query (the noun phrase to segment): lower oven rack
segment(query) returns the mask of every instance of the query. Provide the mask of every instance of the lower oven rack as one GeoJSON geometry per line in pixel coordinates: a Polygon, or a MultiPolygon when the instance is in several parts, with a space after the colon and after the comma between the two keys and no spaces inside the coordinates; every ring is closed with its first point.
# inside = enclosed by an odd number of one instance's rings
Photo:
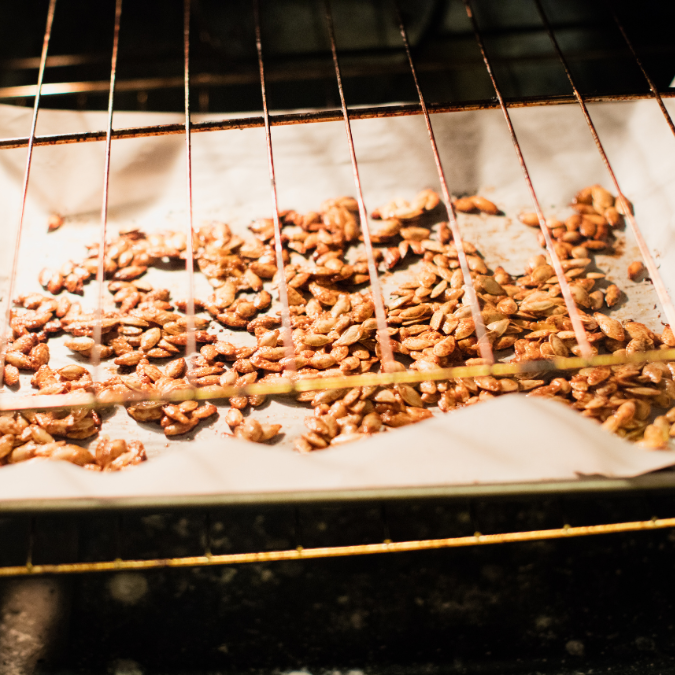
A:
{"type": "MultiPolygon", "coordinates": [[[[190,509],[180,504],[166,505],[161,509],[138,506],[104,511],[48,512],[43,509],[6,514],[0,520],[0,578],[105,572],[110,573],[278,562],[307,562],[315,559],[417,552],[505,544],[519,544],[623,533],[647,533],[675,528],[675,502],[668,482],[655,480],[658,476],[647,476],[632,484],[632,492],[617,490],[618,481],[602,494],[597,489],[598,481],[588,481],[589,492],[574,495],[557,484],[558,492],[547,495],[477,495],[468,490],[462,495],[400,495],[374,499],[372,494],[362,502],[327,501],[325,493],[316,496],[324,501],[269,504],[192,505],[190,509]]],[[[602,482],[607,489],[612,481],[602,482]]]]}

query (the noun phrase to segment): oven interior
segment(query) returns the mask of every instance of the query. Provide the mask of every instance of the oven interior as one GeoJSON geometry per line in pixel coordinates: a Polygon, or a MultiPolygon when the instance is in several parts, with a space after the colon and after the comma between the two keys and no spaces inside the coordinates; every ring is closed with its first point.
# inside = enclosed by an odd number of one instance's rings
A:
{"type": "MultiPolygon", "coordinates": [[[[0,576],[28,578],[50,573],[70,623],[70,636],[42,647],[49,672],[155,672],[286,671],[298,665],[320,672],[369,666],[375,672],[406,672],[422,664],[431,672],[492,672],[491,649],[505,672],[571,672],[589,650],[602,669],[627,658],[660,664],[669,662],[672,646],[664,617],[674,604],[669,590],[658,598],[639,570],[667,576],[667,560],[672,560],[672,495],[655,480],[626,494],[620,491],[524,496],[486,495],[375,500],[361,503],[325,503],[112,509],[86,508],[68,513],[36,507],[1,514],[0,576]],[[622,625],[616,617],[595,627],[612,604],[612,591],[636,614],[622,625]],[[615,563],[633,589],[598,578],[615,563]],[[514,606],[514,625],[492,641],[483,637],[506,623],[514,606]],[[650,596],[654,613],[645,612],[635,588],[650,596]],[[447,598],[435,606],[431,586],[447,598]],[[161,615],[195,616],[193,623],[161,615]],[[220,635],[215,625],[227,625],[228,637],[220,635]],[[97,625],[97,635],[87,635],[87,624],[97,625]],[[287,606],[299,609],[289,623],[287,606]],[[537,608],[555,607],[551,618],[537,608]],[[157,626],[167,626],[162,640],[157,626]],[[644,625],[633,630],[632,618],[644,625]]],[[[663,2],[473,0],[472,12],[506,105],[577,104],[540,14],[544,11],[582,97],[590,102],[672,97],[675,7],[663,2]]],[[[322,2],[262,1],[259,6],[270,116],[307,110],[338,120],[340,103],[322,2]]],[[[421,113],[393,2],[334,0],[331,5],[347,107],[377,115],[421,113]]],[[[252,3],[191,0],[190,105],[193,113],[233,113],[243,119],[261,115],[262,104],[252,3]]],[[[470,19],[461,0],[399,1],[429,112],[499,107],[470,19]]],[[[183,2],[124,2],[114,105],[116,110],[184,112],[183,2]]],[[[40,104],[44,109],[107,110],[115,1],[57,0],[40,104]]],[[[0,24],[0,100],[6,104],[32,107],[49,2],[30,1],[11,7],[11,20],[0,24]]],[[[5,596],[11,600],[16,581],[6,581],[5,596]]],[[[12,653],[6,628],[0,647],[12,653]]]]}

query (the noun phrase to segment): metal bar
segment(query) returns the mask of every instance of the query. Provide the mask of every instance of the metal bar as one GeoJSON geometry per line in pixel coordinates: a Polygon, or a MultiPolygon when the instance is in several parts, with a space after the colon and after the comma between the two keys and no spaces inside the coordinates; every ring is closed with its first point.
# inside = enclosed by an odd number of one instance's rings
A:
{"type": "Polygon", "coordinates": [[[615,9],[609,1],[605,0],[608,9],[612,15],[617,26],[637,64],[644,76],[649,86],[651,91],[659,106],[673,134],[675,135],[675,124],[664,103],[663,99],[654,82],[647,72],[624,28],[615,9]]]}
{"type": "Polygon", "coordinates": [[[209,566],[340,557],[389,553],[401,553],[428,550],[527,542],[621,533],[659,530],[675,527],[675,518],[657,519],[575,527],[565,526],[561,528],[485,535],[478,533],[471,536],[345,546],[306,548],[299,546],[294,549],[261,552],[137,560],[120,560],[101,562],[53,564],[0,567],[0,577],[25,576],[51,574],[72,574],[94,572],[109,572],[123,570],[141,570],[209,566]]]}
{"type": "Polygon", "coordinates": [[[196,351],[195,322],[194,285],[194,249],[193,206],[192,173],[191,135],[190,102],[190,64],[189,60],[190,48],[190,22],[191,0],[184,0],[184,85],[185,119],[186,165],[187,196],[188,202],[188,215],[186,239],[186,269],[188,277],[188,296],[186,309],[187,321],[187,339],[185,356],[188,372],[192,364],[192,356],[196,351]]]}
{"type": "Polygon", "coordinates": [[[28,185],[35,141],[35,133],[39,109],[41,92],[46,64],[47,56],[56,4],[56,0],[51,0],[48,9],[38,77],[37,91],[34,103],[30,135],[28,139],[28,149],[22,191],[22,198],[18,225],[14,245],[14,254],[12,260],[7,293],[4,322],[0,331],[0,389],[4,382],[5,353],[7,344],[11,318],[12,304],[15,289],[19,255],[22,235],[28,185]]]}
{"type": "Polygon", "coordinates": [[[481,309],[473,282],[453,202],[450,195],[447,182],[426,103],[418,78],[411,52],[407,32],[397,2],[393,0],[400,32],[421,106],[441,186],[442,193],[448,216],[449,224],[457,251],[465,289],[474,322],[480,356],[488,363],[494,363],[494,356],[492,348],[487,336],[486,329],[482,316],[481,309]]]}
{"type": "Polygon", "coordinates": [[[145,392],[132,392],[114,397],[108,394],[102,401],[93,394],[28,395],[12,397],[6,401],[0,400],[0,411],[41,410],[64,408],[78,406],[101,407],[132,402],[149,401],[162,401],[207,400],[237,396],[262,395],[273,395],[365,386],[384,386],[389,384],[469,378],[490,375],[499,377],[525,373],[556,372],[562,370],[575,370],[589,366],[609,366],[629,363],[640,364],[651,362],[675,361],[675,348],[619,355],[607,354],[594,356],[589,359],[578,357],[559,357],[515,363],[500,363],[442,368],[426,371],[411,371],[369,373],[351,376],[310,378],[292,381],[288,379],[272,383],[255,383],[241,387],[209,387],[205,389],[184,389],[164,394],[145,392]]]}
{"type": "Polygon", "coordinates": [[[616,176],[603,146],[584,100],[576,85],[566,59],[561,49],[541,4],[541,0],[534,0],[536,6],[545,28],[564,69],[591,134],[616,191],[618,201],[630,226],[644,260],[657,295],[670,326],[675,326],[675,307],[670,298],[648,246],[639,228],[629,203],[621,190],[616,176]]]}
{"type": "Polygon", "coordinates": [[[105,271],[105,262],[107,227],[110,165],[115,83],[119,40],[119,34],[122,6],[122,0],[116,0],[115,11],[114,27],[108,107],[103,192],[98,257],[98,264],[96,277],[97,289],[97,302],[93,334],[94,344],[91,357],[92,363],[97,372],[100,362],[100,348],[101,344],[105,271]]]}
{"type": "Polygon", "coordinates": [[[363,195],[351,127],[350,118],[346,103],[342,82],[341,72],[338,57],[330,0],[324,0],[325,15],[338,88],[353,172],[354,181],[357,193],[356,197],[358,204],[361,227],[367,258],[371,290],[377,323],[377,336],[381,351],[380,355],[382,370],[387,371],[394,363],[393,353],[388,332],[386,312],[371,240],[368,222],[368,218],[363,195]]]}
{"type": "MultiPolygon", "coordinates": [[[[340,110],[322,110],[311,112],[299,112],[280,114],[270,116],[270,126],[281,126],[338,121],[344,119],[340,110]]],[[[418,104],[398,104],[356,108],[350,110],[350,118],[354,120],[408,116],[423,114],[418,104]]],[[[250,116],[193,123],[191,129],[192,133],[265,127],[264,116],[250,116]]],[[[112,135],[113,140],[156,136],[184,134],[185,128],[183,123],[166,124],[114,129],[112,135]]],[[[43,146],[102,141],[106,140],[106,130],[58,134],[34,137],[34,146],[43,146]]],[[[499,101],[483,100],[457,103],[432,103],[427,105],[430,115],[450,112],[500,109],[499,101]]],[[[520,99],[504,99],[510,109],[517,108],[569,104],[577,102],[573,95],[556,95],[541,97],[527,97],[520,99]]],[[[651,99],[651,94],[608,94],[585,97],[587,102],[622,102],[651,99]]],[[[0,149],[10,149],[28,146],[31,137],[19,137],[15,138],[0,139],[0,149]]],[[[675,91],[661,93],[663,98],[675,98],[675,91]]]]}
{"type": "Polygon", "coordinates": [[[555,250],[553,241],[548,230],[545,218],[537,196],[508,110],[495,77],[476,21],[471,8],[470,0],[464,0],[465,8],[473,27],[476,39],[506,122],[516,154],[531,196],[539,222],[540,227],[552,265],[555,271],[574,331],[582,356],[588,359],[593,355],[581,318],[559,258],[555,250]]]}
{"type": "Polygon", "coordinates": [[[280,219],[272,143],[270,119],[268,106],[262,46],[259,0],[252,0],[255,28],[255,34],[264,118],[264,123],[273,212],[275,254],[277,270],[277,287],[281,309],[281,327],[288,364],[284,370],[290,373],[295,373],[295,351],[292,336],[291,320],[283,254],[283,245],[280,219]]]}

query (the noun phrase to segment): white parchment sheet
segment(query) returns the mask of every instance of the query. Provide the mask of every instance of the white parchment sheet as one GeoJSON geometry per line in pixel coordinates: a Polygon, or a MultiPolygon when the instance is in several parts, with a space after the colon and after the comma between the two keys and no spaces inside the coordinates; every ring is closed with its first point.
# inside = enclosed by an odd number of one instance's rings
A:
{"type": "MultiPolygon", "coordinates": [[[[104,498],[438,485],[572,479],[579,475],[632,476],[675,464],[675,451],[651,452],[622,441],[558,403],[512,395],[349,445],[301,456],[289,449],[310,409],[281,398],[252,413],[258,420],[283,423],[283,440],[273,446],[250,444],[222,435],[229,430],[223,420],[214,421],[185,438],[167,441],[157,426],[139,425],[120,409],[104,422],[104,434],[142,439],[151,459],[143,465],[117,475],[92,474],[65,463],[37,462],[0,468],[0,500],[93,497],[104,498]]],[[[432,120],[451,190],[456,194],[479,192],[498,204],[506,216],[460,215],[461,232],[482,251],[489,265],[520,274],[529,256],[539,252],[534,231],[515,219],[519,212],[533,207],[500,110],[433,115],[432,120]]],[[[34,148],[19,264],[16,294],[40,290],[36,277],[41,268],[84,257],[84,245],[98,239],[103,181],[104,142],[34,148]],[[49,213],[61,213],[67,220],[59,231],[46,235],[46,220],[49,213]]],[[[675,142],[654,101],[590,105],[591,112],[625,195],[634,202],[637,217],[671,293],[675,288],[675,142]]],[[[110,173],[109,234],[133,224],[147,231],[187,228],[185,141],[181,135],[113,141],[110,173]]],[[[271,216],[271,196],[263,128],[193,134],[194,227],[213,220],[224,220],[242,234],[252,219],[271,216]]],[[[598,182],[615,192],[577,106],[567,105],[513,110],[512,117],[545,214],[563,218],[571,212],[566,205],[579,188],[598,182]]],[[[352,126],[366,204],[369,210],[396,197],[410,198],[423,188],[438,188],[438,179],[422,117],[411,117],[353,121],[352,126]]],[[[313,210],[325,199],[355,193],[343,122],[272,128],[280,209],[313,210]]],[[[26,148],[0,151],[0,278],[4,303],[19,210],[26,148]]],[[[625,272],[628,263],[641,258],[628,231],[619,256],[597,256],[597,264],[630,298],[614,315],[634,318],[660,330],[661,314],[650,282],[630,283],[625,272]]],[[[39,134],[105,128],[104,113],[40,112],[39,134]]],[[[21,136],[32,111],[0,105],[0,137],[21,136]]],[[[115,128],[182,121],[182,115],[115,113],[115,128]]],[[[152,283],[170,288],[175,299],[186,298],[185,273],[153,269],[147,274],[152,283]]],[[[60,366],[80,359],[51,339],[52,365],[60,366]]],[[[94,306],[94,284],[88,285],[83,302],[85,309],[94,306]]],[[[197,297],[208,295],[209,286],[196,274],[197,297]]],[[[252,337],[239,333],[226,339],[244,341],[252,337]]],[[[31,391],[26,376],[20,393],[31,391]]]]}

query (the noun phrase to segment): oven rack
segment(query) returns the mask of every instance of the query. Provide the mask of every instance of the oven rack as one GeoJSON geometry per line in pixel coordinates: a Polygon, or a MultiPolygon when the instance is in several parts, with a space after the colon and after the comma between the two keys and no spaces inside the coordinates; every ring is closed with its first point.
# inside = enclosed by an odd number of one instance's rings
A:
{"type": "Polygon", "coordinates": [[[436,498],[371,500],[345,508],[329,501],[310,504],[236,505],[225,508],[169,508],[162,510],[113,510],[100,512],[96,517],[83,513],[28,513],[6,514],[0,518],[0,537],[5,543],[0,551],[0,578],[91,573],[107,573],[294,561],[512,544],[636,532],[646,533],[675,528],[675,517],[660,517],[648,514],[673,512],[673,496],[665,490],[642,490],[627,496],[618,492],[605,492],[600,501],[596,495],[549,495],[543,511],[541,499],[496,496],[488,500],[474,495],[449,500],[436,498]],[[161,544],[148,543],[147,531],[159,529],[166,534],[161,544]],[[422,521],[426,538],[405,538],[406,534],[418,531],[422,521]],[[625,514],[640,514],[640,520],[624,520],[625,514]]]}
{"type": "MultiPolygon", "coordinates": [[[[99,241],[99,262],[96,276],[98,325],[94,327],[94,341],[100,346],[105,276],[104,270],[107,236],[109,173],[113,138],[184,133],[186,146],[188,220],[186,229],[187,313],[188,324],[186,358],[197,352],[194,331],[194,296],[191,133],[201,131],[243,128],[243,124],[265,127],[274,225],[274,242],[280,279],[284,279],[281,226],[278,205],[271,128],[274,121],[282,124],[315,122],[341,118],[344,122],[354,177],[354,182],[377,322],[377,340],[381,349],[384,372],[393,357],[387,334],[384,302],[368,226],[368,217],[361,187],[357,157],[351,132],[351,120],[359,116],[387,116],[420,114],[424,117],[450,226],[457,249],[467,299],[476,328],[479,352],[484,364],[492,366],[494,358],[486,333],[463,246],[462,237],[430,119],[431,113],[449,110],[448,106],[429,107],[419,82],[405,24],[396,2],[391,4],[419,100],[419,105],[382,106],[351,111],[347,105],[330,0],[323,2],[326,29],[330,44],[336,82],[341,104],[341,115],[335,111],[287,114],[272,117],[268,107],[259,0],[253,0],[251,6],[254,22],[263,111],[263,117],[192,124],[190,106],[190,24],[192,12],[191,0],[183,0],[183,45],[185,125],[164,125],[114,131],[112,127],[123,0],[116,0],[115,7],[106,135],[106,150],[99,241]]],[[[475,109],[476,105],[501,109],[539,221],[541,231],[567,307],[582,357],[587,365],[599,365],[608,358],[593,358],[583,325],[568,282],[556,252],[509,113],[510,105],[503,96],[477,20],[474,15],[471,0],[464,0],[464,7],[496,96],[496,101],[464,104],[453,109],[475,109]]],[[[656,265],[615,175],[587,107],[588,98],[581,94],[540,0],[532,0],[548,37],[569,81],[574,96],[520,100],[517,105],[543,105],[576,102],[580,107],[640,250],[665,316],[671,325],[675,325],[675,310],[656,265]]],[[[57,0],[50,0],[35,95],[31,133],[27,138],[2,140],[0,148],[28,146],[20,213],[5,309],[5,321],[0,330],[0,345],[7,345],[9,323],[16,280],[23,222],[33,149],[37,145],[97,141],[103,138],[104,131],[43,137],[36,137],[37,120],[57,0]]],[[[673,133],[675,127],[661,95],[644,67],[614,9],[608,4],[606,8],[613,18],[673,133]]],[[[383,384],[395,381],[418,381],[452,376],[439,369],[438,373],[384,373],[368,377],[383,384]]],[[[281,333],[292,357],[290,313],[286,283],[279,283],[278,292],[281,309],[281,333]]],[[[83,403],[61,394],[49,401],[36,401],[35,406],[71,406],[83,403]]],[[[209,391],[211,398],[226,397],[245,392],[227,389],[209,391]]],[[[303,381],[302,386],[310,388],[330,386],[320,379],[303,381]]],[[[257,385],[257,393],[279,393],[274,386],[257,385]]],[[[578,368],[577,358],[567,364],[558,361],[556,368],[578,368]]],[[[636,94],[628,97],[596,97],[597,100],[623,100],[640,97],[636,94]]],[[[291,383],[283,391],[300,390],[289,370],[291,383]]],[[[611,364],[627,362],[626,356],[610,357],[611,364]]],[[[13,410],[14,401],[0,404],[3,409],[13,410]]],[[[481,370],[467,372],[465,376],[486,374],[481,370]]],[[[498,372],[500,364],[486,372],[498,372]]],[[[97,358],[92,357],[93,365],[97,371],[97,358]]],[[[19,407],[30,405],[24,401],[19,407]]],[[[0,360],[4,364],[4,351],[0,360]]],[[[339,387],[339,382],[329,385],[339,387]]]]}
{"type": "MultiPolygon", "coordinates": [[[[103,267],[107,230],[107,189],[113,140],[160,135],[185,135],[190,213],[187,233],[192,234],[191,134],[258,127],[265,128],[269,163],[272,202],[275,206],[275,224],[277,239],[281,236],[276,198],[271,127],[283,125],[343,121],[349,142],[362,223],[368,223],[358,178],[358,164],[350,129],[350,120],[413,115],[421,115],[425,118],[450,220],[455,220],[450,187],[446,183],[430,122],[430,115],[458,111],[494,109],[502,110],[545,236],[545,221],[509,116],[509,109],[546,105],[579,105],[586,118],[590,132],[610,175],[614,175],[586,106],[590,103],[654,99],[675,135],[675,126],[662,99],[675,96],[675,92],[661,92],[650,78],[618,17],[608,4],[608,8],[649,87],[651,93],[581,95],[539,0],[535,0],[546,31],[569,78],[573,93],[568,95],[504,98],[491,69],[492,61],[485,47],[480,26],[473,16],[471,7],[481,0],[464,0],[485,65],[492,79],[497,99],[454,103],[427,103],[418,85],[419,103],[348,108],[342,85],[339,52],[332,24],[330,1],[324,4],[327,27],[331,43],[334,71],[342,105],[340,109],[309,112],[270,113],[265,96],[266,83],[258,1],[252,2],[252,11],[256,19],[257,50],[261,89],[263,96],[263,115],[192,123],[190,108],[190,87],[200,82],[190,77],[190,32],[191,0],[184,0],[184,77],[185,123],[112,129],[116,84],[117,57],[123,2],[115,0],[113,51],[108,89],[108,121],[106,130],[45,136],[35,135],[41,98],[50,92],[43,85],[53,21],[58,0],[50,0],[37,84],[32,91],[34,99],[31,133],[27,137],[0,139],[0,149],[26,147],[28,151],[23,184],[21,213],[15,249],[18,255],[33,151],[38,146],[105,141],[106,155],[100,237],[101,255],[97,282],[101,299],[104,285],[103,267]]],[[[382,537],[370,543],[353,543],[337,546],[297,545],[276,550],[214,554],[207,545],[193,555],[141,558],[118,555],[107,560],[54,563],[34,562],[34,545],[43,515],[30,517],[27,552],[22,563],[0,566],[0,576],[12,576],[145,569],[292,560],[411,551],[504,543],[521,543],[541,540],[668,528],[675,526],[675,518],[649,517],[645,519],[577,525],[564,524],[542,529],[518,529],[481,535],[477,526],[473,534],[423,539],[391,540],[385,520],[381,521],[382,537]]],[[[642,242],[641,248],[665,313],[675,326],[675,311],[646,245],[642,242]]],[[[19,256],[15,253],[0,342],[5,343],[19,256]]],[[[398,21],[411,72],[416,81],[416,70],[404,23],[398,15],[398,21]]],[[[282,283],[280,290],[285,327],[288,331],[288,303],[282,301],[285,289],[282,283]]],[[[629,221],[638,240],[643,240],[634,218],[629,216],[629,221]]],[[[206,527],[201,537],[208,543],[210,516],[204,515],[206,527]]],[[[461,234],[455,221],[455,241],[461,246],[461,234]]],[[[619,185],[614,177],[614,185],[620,200],[624,199],[619,185]]],[[[372,250],[366,242],[372,272],[374,266],[372,250]]],[[[371,279],[376,294],[378,281],[376,271],[371,279]]],[[[580,344],[584,344],[583,331],[577,326],[580,344]]],[[[74,86],[67,93],[77,94],[83,88],[74,86]]],[[[565,276],[559,273],[562,288],[566,285],[565,276]]],[[[190,283],[190,304],[194,308],[192,288],[190,283]]],[[[481,325],[480,312],[476,315],[474,302],[474,316],[481,325]]],[[[94,335],[99,343],[101,327],[94,335]]],[[[68,405],[63,399],[53,405],[68,405]]],[[[364,238],[368,240],[367,228],[363,229],[364,238]]],[[[100,299],[97,314],[102,312],[100,299]]],[[[570,307],[572,318],[576,312],[570,307]]]]}

